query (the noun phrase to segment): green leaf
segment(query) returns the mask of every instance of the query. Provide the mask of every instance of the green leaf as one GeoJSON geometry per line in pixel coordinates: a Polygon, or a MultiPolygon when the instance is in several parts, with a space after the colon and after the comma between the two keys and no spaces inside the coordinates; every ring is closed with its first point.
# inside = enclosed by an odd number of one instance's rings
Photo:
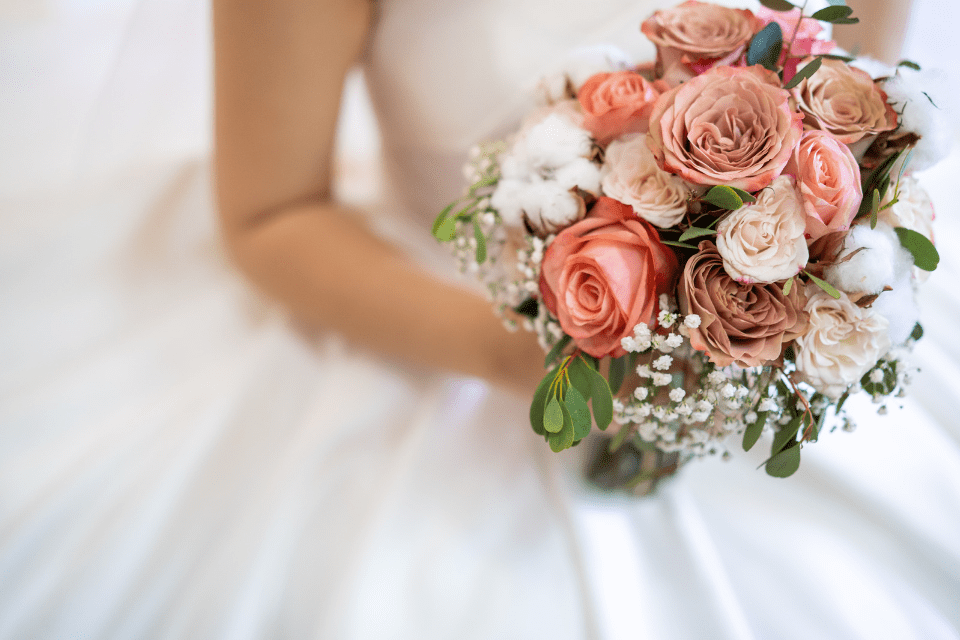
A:
{"type": "Polygon", "coordinates": [[[811,17],[816,20],[832,23],[849,18],[853,11],[851,7],[843,5],[833,5],[835,6],[830,6],[813,13],[811,17]]]}
{"type": "Polygon", "coordinates": [[[599,429],[604,430],[608,427],[612,420],[613,413],[612,394],[607,381],[598,371],[592,371],[592,388],[591,392],[592,400],[592,406],[594,419],[599,429]]]}
{"type": "Polygon", "coordinates": [[[515,313],[534,319],[538,316],[539,310],[539,304],[535,298],[529,298],[513,309],[515,313]]]}
{"type": "MultiPolygon", "coordinates": [[[[701,199],[722,209],[735,210],[743,207],[743,202],[740,197],[734,189],[728,186],[723,185],[720,185],[712,187],[701,199]]],[[[683,235],[680,240],[684,240],[683,235]]],[[[777,23],[770,23],[775,25],[777,23]]]]}
{"type": "Polygon", "coordinates": [[[562,412],[562,406],[556,395],[550,399],[545,408],[543,425],[545,430],[550,433],[559,433],[563,427],[564,418],[562,412]]]}
{"type": "Polygon", "coordinates": [[[590,400],[592,389],[592,373],[589,366],[581,357],[576,357],[569,365],[567,369],[571,385],[579,391],[582,397],[586,400],[590,400]]]}
{"type": "Polygon", "coordinates": [[[783,295],[788,297],[793,287],[795,278],[791,278],[787,280],[782,289],[783,295]]]}
{"type": "Polygon", "coordinates": [[[575,387],[571,386],[567,390],[564,402],[564,407],[569,411],[572,421],[575,439],[579,440],[589,435],[592,424],[591,414],[586,400],[575,387]]]}
{"type": "Polygon", "coordinates": [[[531,403],[529,415],[532,428],[539,435],[545,435],[544,422],[544,414],[547,397],[550,385],[556,377],[557,371],[556,367],[543,378],[538,386],[531,403]]]}
{"type": "Polygon", "coordinates": [[[799,444],[795,444],[772,457],[766,464],[765,469],[767,474],[773,477],[781,478],[785,478],[790,476],[798,470],[800,462],[800,448],[799,444]]]}
{"type": "Polygon", "coordinates": [[[760,437],[766,420],[767,412],[762,412],[758,413],[758,419],[744,431],[743,446],[744,451],[749,451],[756,443],[760,437]]]}
{"type": "Polygon", "coordinates": [[[680,242],[707,235],[713,235],[717,232],[712,229],[693,227],[691,227],[683,232],[679,239],[680,242]]]}
{"type": "Polygon", "coordinates": [[[611,359],[608,377],[609,386],[612,394],[617,394],[620,390],[625,376],[626,366],[626,356],[618,358],[611,359]]]}
{"type": "Polygon", "coordinates": [[[924,332],[923,328],[918,322],[913,329],[911,333],[910,338],[916,341],[920,340],[923,336],[924,332]]]}
{"type": "Polygon", "coordinates": [[[835,409],[835,415],[839,415],[840,412],[844,404],[849,397],[849,389],[843,393],[838,400],[835,409]]]}
{"type": "Polygon", "coordinates": [[[437,233],[441,225],[447,217],[450,212],[453,208],[457,202],[452,202],[443,209],[435,219],[432,226],[432,232],[434,236],[437,236],[437,233]]]}
{"type": "Polygon", "coordinates": [[[902,246],[910,252],[913,257],[915,265],[919,268],[926,271],[933,271],[937,268],[940,258],[937,250],[931,241],[923,235],[913,230],[902,227],[895,227],[894,230],[896,232],[902,246]]]}
{"type": "Polygon", "coordinates": [[[474,236],[477,244],[476,251],[476,260],[477,264],[483,264],[486,260],[487,254],[486,243],[486,239],[480,227],[479,221],[475,215],[473,219],[474,236]]]}
{"type": "Polygon", "coordinates": [[[879,189],[874,189],[871,196],[870,213],[870,228],[875,229],[878,222],[878,218],[880,198],[880,194],[879,189]]]}
{"type": "Polygon", "coordinates": [[[822,57],[816,57],[816,58],[799,70],[784,87],[786,89],[791,89],[795,87],[803,80],[810,77],[819,69],[822,64],[822,57]]]}
{"type": "Polygon", "coordinates": [[[838,60],[849,63],[855,60],[855,58],[850,56],[846,56],[835,54],[821,54],[820,57],[834,60],[838,60]]]}
{"type": "Polygon", "coordinates": [[[548,438],[551,449],[555,452],[559,452],[572,446],[574,441],[574,430],[571,415],[564,405],[560,405],[562,416],[562,428],[558,433],[552,434],[548,438]]]}
{"type": "Polygon", "coordinates": [[[805,416],[801,415],[796,417],[779,431],[775,434],[770,454],[775,455],[784,449],[791,441],[795,439],[796,435],[805,421],[805,416]]]}
{"type": "Polygon", "coordinates": [[[618,433],[610,442],[608,449],[609,453],[613,454],[625,443],[632,430],[632,426],[628,423],[623,425],[618,433]]]}
{"type": "MultiPolygon", "coordinates": [[[[875,168],[867,177],[863,184],[862,192],[869,195],[875,189],[879,190],[882,196],[886,193],[886,187],[883,186],[885,179],[889,185],[889,173],[905,150],[901,151],[888,157],[875,168]]],[[[867,215],[871,202],[865,197],[858,212],[858,216],[867,215]]]]}
{"type": "Polygon", "coordinates": [[[548,366],[557,359],[565,347],[569,344],[572,339],[569,335],[564,335],[551,349],[545,358],[545,367],[548,366]]]}
{"type": "Polygon", "coordinates": [[[661,243],[667,245],[696,250],[699,247],[685,243],[677,242],[675,241],[661,240],[661,243]]]}
{"type": "Polygon", "coordinates": [[[783,43],[783,37],[781,27],[775,22],[771,22],[754,36],[749,45],[747,53],[747,62],[749,66],[760,64],[773,71],[778,63],[783,43]]]}
{"type": "Polygon", "coordinates": [[[829,295],[835,299],[840,299],[841,295],[834,287],[825,281],[807,272],[804,273],[819,287],[829,295]]]}
{"type": "Polygon", "coordinates": [[[916,63],[909,60],[904,59],[899,62],[897,66],[899,67],[901,66],[909,68],[917,71],[921,71],[920,65],[916,63]]]}
{"type": "Polygon", "coordinates": [[[752,203],[756,203],[756,197],[748,192],[744,190],[734,187],[728,187],[731,189],[740,197],[741,201],[745,204],[752,203]]]}
{"type": "Polygon", "coordinates": [[[860,23],[859,18],[852,17],[850,18],[844,18],[831,21],[835,25],[839,25],[856,24],[860,23]]]}
{"type": "Polygon", "coordinates": [[[784,12],[788,12],[795,8],[795,6],[785,0],[760,0],[760,3],[764,6],[775,11],[784,12]]]}
{"type": "Polygon", "coordinates": [[[447,242],[453,239],[456,229],[455,225],[456,221],[454,217],[448,217],[441,222],[433,235],[441,242],[447,242]]]}

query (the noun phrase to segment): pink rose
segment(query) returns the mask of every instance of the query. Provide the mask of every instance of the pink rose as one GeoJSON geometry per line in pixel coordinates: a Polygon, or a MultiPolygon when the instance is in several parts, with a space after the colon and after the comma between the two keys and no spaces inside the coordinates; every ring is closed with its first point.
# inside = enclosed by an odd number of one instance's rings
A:
{"type": "Polygon", "coordinates": [[[695,184],[712,185],[724,184],[750,191],[762,189],[781,173],[802,133],[802,115],[791,109],[789,93],[781,88],[777,75],[759,66],[745,67],[716,67],[662,95],[654,106],[648,140],[651,150],[662,168],[695,184]]]}
{"type": "MultiPolygon", "coordinates": [[[[810,77],[803,80],[791,90],[799,109],[804,115],[805,128],[824,130],[834,135],[839,141],[849,145],[861,140],[864,136],[894,129],[897,124],[897,115],[887,101],[887,96],[865,71],[848,65],[840,60],[824,58],[821,67],[810,77]]],[[[803,60],[803,64],[810,62],[810,58],[803,60]]]]}
{"type": "Polygon", "coordinates": [[[679,266],[673,252],[660,242],[657,232],[650,224],[637,218],[630,207],[610,198],[601,197],[583,220],[561,231],[545,251],[541,270],[540,289],[543,301],[581,350],[597,358],[608,356],[619,357],[626,353],[619,342],[631,334],[638,323],[650,324],[657,317],[659,296],[673,288],[679,266]]]}
{"type": "Polygon", "coordinates": [[[850,149],[831,135],[820,130],[811,130],[804,133],[785,169],[785,173],[795,175],[802,198],[806,217],[805,235],[810,239],[815,240],[828,233],[847,230],[855,217],[862,199],[862,192],[859,166],[850,149]]]}
{"type": "Polygon", "coordinates": [[[646,133],[649,125],[649,117],[655,103],[660,94],[642,75],[631,71],[595,74],[586,81],[578,93],[578,99],[585,115],[583,125],[602,146],[623,134],[637,132],[646,133]]]}
{"type": "Polygon", "coordinates": [[[674,8],[658,11],[641,24],[641,30],[657,47],[657,74],[660,78],[679,63],[693,68],[698,73],[716,64],[731,64],[741,56],[752,37],[763,26],[751,11],[731,8],[690,0],[674,8]]]}
{"type": "Polygon", "coordinates": [[[735,282],[724,270],[723,260],[717,248],[709,240],[699,243],[699,253],[690,258],[686,264],[678,291],[678,300],[683,314],[698,314],[701,320],[700,326],[689,330],[691,345],[696,349],[707,353],[712,363],[722,367],[735,363],[742,367],[752,367],[765,365],[779,358],[784,345],[803,333],[806,326],[806,315],[803,311],[805,298],[801,286],[794,286],[789,295],[784,295],[780,284],[748,284],[735,282]]]}

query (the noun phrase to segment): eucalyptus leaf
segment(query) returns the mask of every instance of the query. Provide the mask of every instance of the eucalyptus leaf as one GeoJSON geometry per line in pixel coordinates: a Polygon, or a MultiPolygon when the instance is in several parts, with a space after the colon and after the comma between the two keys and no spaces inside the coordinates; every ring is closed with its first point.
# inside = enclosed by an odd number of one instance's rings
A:
{"type": "Polygon", "coordinates": [[[857,24],[860,22],[859,18],[853,17],[845,18],[834,20],[833,19],[832,24],[837,25],[842,25],[857,24]]]}
{"type": "Polygon", "coordinates": [[[749,66],[760,64],[769,69],[775,69],[779,59],[783,44],[783,35],[779,23],[771,22],[756,34],[750,42],[747,53],[747,62],[749,66]]]}
{"type": "Polygon", "coordinates": [[[439,229],[441,225],[457,202],[452,202],[443,209],[438,215],[435,219],[432,226],[432,233],[436,236],[439,229]]]}
{"type": "Polygon", "coordinates": [[[612,394],[607,380],[598,371],[592,371],[592,407],[594,419],[599,429],[604,430],[608,427],[612,420],[613,413],[612,394]]]}
{"type": "Polygon", "coordinates": [[[788,296],[793,288],[795,278],[789,278],[783,286],[782,291],[784,296],[788,296]]]}
{"type": "Polygon", "coordinates": [[[717,232],[712,229],[694,227],[690,227],[680,236],[679,241],[682,242],[695,238],[709,235],[713,235],[717,232]]]}
{"type": "Polygon", "coordinates": [[[843,20],[849,18],[853,11],[851,7],[844,5],[833,5],[822,9],[813,13],[811,17],[816,20],[833,23],[839,20],[843,20]]]}
{"type": "Polygon", "coordinates": [[[474,215],[473,222],[474,236],[477,244],[476,249],[476,260],[477,264],[483,264],[487,259],[486,239],[480,227],[478,218],[474,215]]]}
{"type": "Polygon", "coordinates": [[[902,246],[910,252],[913,257],[915,265],[919,268],[926,271],[933,271],[937,268],[940,258],[937,250],[930,240],[918,232],[904,227],[895,227],[894,230],[896,232],[902,246]]]}
{"type": "Polygon", "coordinates": [[[844,404],[849,397],[850,393],[847,389],[840,397],[837,402],[835,409],[835,414],[838,416],[844,404]]]}
{"type": "Polygon", "coordinates": [[[667,245],[696,250],[699,247],[685,243],[673,241],[665,240],[661,240],[661,243],[667,245]]]}
{"type": "Polygon", "coordinates": [[[564,420],[563,416],[561,403],[555,395],[548,402],[544,411],[544,415],[543,426],[546,431],[553,434],[560,432],[563,427],[564,420]]]}
{"type": "Polygon", "coordinates": [[[549,388],[558,373],[556,368],[547,373],[538,386],[531,403],[529,415],[532,428],[538,435],[545,435],[544,422],[544,414],[549,388]]]}
{"type": "Polygon", "coordinates": [[[924,333],[923,327],[918,322],[914,327],[909,337],[915,341],[919,340],[923,337],[924,333]]]}
{"type": "Polygon", "coordinates": [[[589,400],[592,392],[592,372],[588,364],[581,358],[577,357],[572,360],[567,369],[571,385],[576,389],[585,400],[589,400]]]}
{"type": "Polygon", "coordinates": [[[755,203],[756,201],[756,197],[748,192],[744,190],[734,187],[728,187],[731,189],[739,196],[741,200],[744,204],[755,203]]]}
{"type": "Polygon", "coordinates": [[[538,316],[539,308],[539,304],[535,298],[528,298],[512,310],[516,313],[533,319],[538,316]]]}
{"type": "Polygon", "coordinates": [[[591,414],[586,400],[575,387],[571,386],[567,390],[564,400],[564,405],[569,412],[572,420],[575,439],[579,440],[589,435],[592,424],[591,414]]]}
{"type": "MultiPolygon", "coordinates": [[[[743,206],[743,202],[740,197],[734,189],[725,185],[718,185],[711,188],[701,199],[706,202],[723,209],[734,210],[741,208],[743,206]]],[[[680,240],[684,240],[683,235],[680,240]]],[[[769,23],[774,25],[777,23],[769,23]]]]}
{"type": "Polygon", "coordinates": [[[757,414],[759,418],[744,431],[743,444],[742,444],[744,451],[749,451],[756,443],[759,439],[762,433],[764,425],[766,421],[767,412],[761,412],[757,414]]]}
{"type": "Polygon", "coordinates": [[[822,65],[822,57],[816,57],[816,58],[799,70],[784,87],[786,89],[791,89],[795,87],[803,80],[812,76],[822,65]]]}
{"type": "Polygon", "coordinates": [[[878,217],[880,201],[880,194],[879,189],[874,189],[871,196],[870,215],[870,228],[875,229],[878,223],[878,217]]]}
{"type": "Polygon", "coordinates": [[[771,455],[775,455],[784,449],[796,436],[805,420],[804,415],[796,417],[775,434],[771,449],[771,455]]]}
{"type": "Polygon", "coordinates": [[[440,242],[448,242],[453,239],[456,229],[456,220],[452,217],[448,217],[440,223],[434,235],[440,242]]]}
{"type": "Polygon", "coordinates": [[[807,272],[806,272],[809,278],[819,287],[829,295],[835,299],[840,299],[841,296],[838,290],[827,282],[807,272]]]}
{"type": "Polygon", "coordinates": [[[901,66],[909,68],[917,71],[921,71],[921,66],[918,64],[912,61],[904,59],[899,62],[897,66],[899,67],[901,66]]]}
{"type": "Polygon", "coordinates": [[[608,382],[612,394],[617,394],[620,390],[625,376],[626,366],[626,356],[611,359],[608,375],[608,382]]]}
{"type": "Polygon", "coordinates": [[[561,411],[563,415],[563,424],[561,430],[557,433],[550,435],[548,439],[551,449],[555,452],[559,452],[572,446],[574,439],[574,430],[572,420],[568,411],[561,404],[561,411]]]}
{"type": "Polygon", "coordinates": [[[632,425],[628,423],[623,425],[618,433],[610,442],[608,448],[609,453],[613,454],[625,443],[632,430],[632,425]]]}
{"type": "Polygon", "coordinates": [[[766,473],[772,477],[785,478],[790,476],[798,470],[800,462],[800,446],[797,444],[786,449],[773,456],[765,465],[766,473]]]}
{"type": "Polygon", "coordinates": [[[839,60],[845,62],[853,62],[856,58],[849,56],[840,55],[836,54],[821,54],[820,57],[835,60],[839,60]]]}
{"type": "Polygon", "coordinates": [[[784,12],[788,12],[795,8],[796,6],[785,0],[760,0],[760,4],[775,11],[784,12]]]}
{"type": "Polygon", "coordinates": [[[548,366],[557,359],[565,347],[571,342],[572,338],[568,335],[564,335],[551,349],[545,358],[545,366],[548,366]]]}

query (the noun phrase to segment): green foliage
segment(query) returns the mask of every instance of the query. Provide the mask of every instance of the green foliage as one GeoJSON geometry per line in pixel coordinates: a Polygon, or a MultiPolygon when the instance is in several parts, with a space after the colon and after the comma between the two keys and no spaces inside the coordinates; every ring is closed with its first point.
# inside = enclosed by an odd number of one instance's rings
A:
{"type": "Polygon", "coordinates": [[[755,35],[749,45],[747,53],[747,65],[760,64],[771,70],[775,70],[783,45],[783,35],[780,26],[775,22],[771,22],[755,35]]]}
{"type": "Polygon", "coordinates": [[[544,411],[543,424],[544,428],[548,433],[555,434],[561,431],[563,427],[564,419],[562,412],[560,401],[555,394],[548,402],[544,411]]]}
{"type": "Polygon", "coordinates": [[[784,87],[786,89],[791,89],[795,87],[803,80],[810,77],[819,69],[822,64],[822,57],[816,57],[816,58],[799,70],[784,87]]]}
{"type": "Polygon", "coordinates": [[[531,297],[525,300],[519,305],[513,309],[514,312],[532,319],[537,317],[539,310],[539,304],[536,299],[531,297]]]}
{"type": "Polygon", "coordinates": [[[756,203],[756,197],[744,190],[734,187],[728,187],[731,189],[740,197],[741,201],[745,204],[752,203],[756,203]]]}
{"type": "Polygon", "coordinates": [[[625,376],[626,366],[626,356],[624,356],[619,358],[611,359],[608,377],[608,382],[612,393],[615,394],[619,392],[625,376]]]}
{"type": "Polygon", "coordinates": [[[564,399],[564,405],[568,410],[570,414],[573,426],[575,439],[579,440],[589,435],[592,423],[590,411],[586,400],[580,392],[572,385],[567,388],[566,395],[564,399]]]}
{"type": "Polygon", "coordinates": [[[798,470],[800,463],[800,446],[798,442],[794,441],[792,445],[773,456],[766,462],[765,469],[767,474],[773,477],[781,478],[785,478],[790,476],[798,470]]]}
{"type": "Polygon", "coordinates": [[[454,238],[456,227],[456,220],[452,217],[447,217],[440,222],[433,235],[441,242],[448,242],[454,238]]]}
{"type": "Polygon", "coordinates": [[[827,282],[805,271],[803,272],[819,287],[829,295],[835,299],[840,299],[841,295],[839,291],[827,282]]]}
{"type": "Polygon", "coordinates": [[[441,226],[453,208],[456,203],[454,202],[446,206],[439,214],[434,221],[432,227],[432,231],[433,235],[439,239],[438,232],[441,226]]]}
{"type": "MultiPolygon", "coordinates": [[[[743,205],[743,201],[737,191],[731,187],[724,185],[718,185],[711,188],[701,199],[722,209],[733,210],[740,209],[743,205]]],[[[775,26],[776,23],[769,23],[775,26]]],[[[683,235],[680,240],[684,240],[683,235]]]]}
{"type": "Polygon", "coordinates": [[[589,400],[592,394],[592,372],[590,366],[584,361],[582,357],[577,357],[572,360],[567,369],[567,373],[571,384],[580,394],[585,400],[589,400]]]}
{"type": "Polygon", "coordinates": [[[542,379],[538,386],[531,403],[529,415],[532,428],[539,435],[545,435],[544,422],[545,409],[551,384],[556,377],[559,368],[554,368],[542,379]]]}
{"type": "Polygon", "coordinates": [[[672,241],[666,240],[661,240],[661,243],[666,245],[679,247],[683,248],[697,250],[695,249],[699,248],[693,245],[681,242],[672,241]]]}
{"type": "Polygon", "coordinates": [[[760,4],[775,11],[784,12],[788,12],[795,8],[796,6],[785,0],[760,0],[760,4]]]}
{"type": "Polygon", "coordinates": [[[911,333],[910,338],[917,342],[919,340],[923,337],[924,333],[923,327],[918,322],[913,329],[911,333]]]}
{"type": "Polygon", "coordinates": [[[743,447],[744,451],[748,451],[754,446],[761,436],[764,425],[766,421],[767,412],[760,412],[758,415],[758,419],[752,424],[748,426],[744,432],[743,443],[743,447]]]}
{"type": "Polygon", "coordinates": [[[912,69],[916,71],[921,71],[920,65],[916,63],[909,60],[904,59],[899,62],[897,66],[900,67],[900,66],[905,67],[912,69]]]}
{"type": "Polygon", "coordinates": [[[679,239],[682,242],[695,238],[710,235],[714,235],[717,231],[711,229],[695,227],[691,227],[683,232],[679,239]]]}
{"type": "Polygon", "coordinates": [[[851,7],[844,5],[832,5],[813,13],[811,17],[816,20],[833,23],[846,24],[845,20],[849,20],[853,10],[851,7]]]}
{"type": "Polygon", "coordinates": [[[599,429],[604,430],[608,427],[612,420],[613,413],[612,394],[610,387],[606,379],[597,371],[591,369],[592,374],[591,387],[592,406],[594,419],[599,429]]]}
{"type": "Polygon", "coordinates": [[[940,258],[937,250],[930,240],[918,232],[904,227],[896,227],[894,229],[900,241],[901,245],[911,253],[915,265],[919,268],[926,271],[933,271],[937,268],[940,258]]]}
{"type": "Polygon", "coordinates": [[[572,338],[568,335],[564,335],[551,349],[545,358],[545,362],[544,366],[547,367],[559,357],[564,348],[571,342],[572,338]]]}
{"type": "Polygon", "coordinates": [[[783,295],[788,296],[793,288],[795,278],[789,278],[785,283],[782,289],[783,295]]]}
{"type": "Polygon", "coordinates": [[[877,225],[880,201],[880,193],[878,189],[874,189],[871,196],[870,213],[870,228],[875,229],[877,225]]]}
{"type": "Polygon", "coordinates": [[[806,414],[797,416],[775,434],[771,450],[771,455],[774,456],[785,448],[791,441],[795,441],[797,434],[807,421],[806,414]]]}
{"type": "Polygon", "coordinates": [[[480,227],[479,221],[475,215],[473,221],[474,236],[477,244],[476,249],[476,260],[477,264],[483,264],[486,260],[487,254],[486,243],[486,239],[480,227]]]}

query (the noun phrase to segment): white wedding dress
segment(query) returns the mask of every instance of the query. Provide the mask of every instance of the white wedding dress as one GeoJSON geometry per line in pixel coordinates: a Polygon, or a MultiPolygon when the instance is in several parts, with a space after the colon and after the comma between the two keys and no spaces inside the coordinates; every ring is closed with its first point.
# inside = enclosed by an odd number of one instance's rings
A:
{"type": "MultiPolygon", "coordinates": [[[[831,433],[806,448],[800,472],[788,480],[771,479],[758,469],[760,450],[691,464],[655,498],[640,500],[597,493],[579,479],[583,447],[555,456],[528,427],[525,401],[477,381],[383,361],[331,335],[311,336],[250,290],[225,258],[213,225],[206,141],[209,101],[205,6],[196,0],[102,0],[95,4],[22,1],[0,4],[3,20],[0,205],[0,639],[528,639],[960,639],[960,438],[955,409],[960,385],[956,331],[958,256],[947,250],[922,299],[928,332],[917,351],[923,370],[903,408],[879,419],[870,404],[857,405],[860,427],[855,434],[831,433]]],[[[385,183],[370,223],[440,277],[450,277],[450,262],[429,236],[429,221],[462,187],[460,168],[470,144],[507,132],[524,112],[538,77],[559,68],[568,49],[609,41],[644,59],[654,54],[636,27],[660,2],[545,0],[383,0],[363,68],[382,131],[385,183]]],[[[960,240],[948,177],[956,155],[926,179],[938,205],[940,246],[960,240]]]]}

